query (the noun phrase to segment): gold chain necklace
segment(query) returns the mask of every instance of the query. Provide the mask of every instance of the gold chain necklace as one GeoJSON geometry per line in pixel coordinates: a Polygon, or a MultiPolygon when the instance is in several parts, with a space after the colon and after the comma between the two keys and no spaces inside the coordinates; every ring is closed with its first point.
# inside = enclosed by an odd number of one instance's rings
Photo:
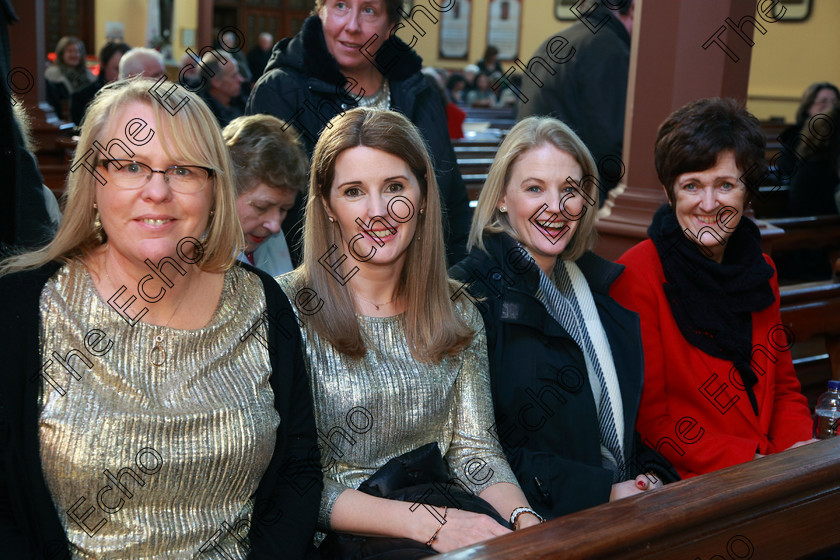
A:
{"type": "Polygon", "coordinates": [[[355,295],[361,299],[374,306],[377,311],[381,310],[380,309],[380,305],[384,306],[392,303],[396,300],[398,296],[393,297],[391,300],[380,304],[378,304],[366,298],[355,292],[354,291],[354,295],[355,295]]]}

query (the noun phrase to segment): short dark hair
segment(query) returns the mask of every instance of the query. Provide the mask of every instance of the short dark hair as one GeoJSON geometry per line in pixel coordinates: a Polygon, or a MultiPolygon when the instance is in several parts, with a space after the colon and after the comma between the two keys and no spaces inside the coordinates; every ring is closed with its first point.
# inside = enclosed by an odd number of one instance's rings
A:
{"type": "Polygon", "coordinates": [[[798,109],[796,113],[796,123],[800,125],[804,124],[810,118],[809,111],[820,91],[824,89],[828,89],[834,92],[840,100],[840,91],[834,84],[827,82],[817,82],[809,86],[804,92],[798,109]]]}
{"type": "MultiPolygon", "coordinates": [[[[684,173],[703,171],[714,166],[720,153],[733,150],[738,169],[742,174],[749,171],[751,176],[763,176],[767,165],[764,159],[766,140],[758,119],[750,113],[737,100],[726,98],[705,98],[690,103],[673,112],[659,127],[655,145],[655,165],[659,179],[665,188],[670,202],[675,203],[674,185],[678,176],[684,173]]],[[[752,189],[747,185],[746,203],[751,200],[752,189]]]]}
{"type": "Polygon", "coordinates": [[[201,75],[207,78],[207,89],[209,90],[211,83],[213,79],[222,79],[224,66],[236,60],[227,51],[221,50],[213,49],[204,54],[201,60],[200,69],[201,75]]]}
{"type": "Polygon", "coordinates": [[[488,45],[484,52],[483,59],[485,63],[488,58],[499,55],[499,49],[493,45],[488,45]]]}
{"type": "Polygon", "coordinates": [[[309,165],[309,160],[302,148],[292,128],[276,117],[263,113],[235,118],[225,127],[222,133],[231,155],[234,166],[235,184],[236,197],[262,183],[272,188],[287,188],[300,192],[305,192],[309,165]]]}
{"type": "Polygon", "coordinates": [[[99,55],[99,59],[101,71],[103,71],[112,57],[117,53],[119,53],[123,55],[132,48],[124,42],[113,41],[105,44],[100,51],[99,55]]]}
{"type": "Polygon", "coordinates": [[[446,82],[446,86],[447,90],[450,90],[460,83],[467,83],[466,78],[462,75],[457,73],[450,76],[446,82]]]}
{"type": "MultiPolygon", "coordinates": [[[[400,19],[399,10],[403,9],[404,0],[382,0],[385,3],[387,16],[390,23],[393,24],[397,23],[400,19]]],[[[312,15],[318,15],[318,13],[323,7],[327,0],[316,0],[312,15]]]]}

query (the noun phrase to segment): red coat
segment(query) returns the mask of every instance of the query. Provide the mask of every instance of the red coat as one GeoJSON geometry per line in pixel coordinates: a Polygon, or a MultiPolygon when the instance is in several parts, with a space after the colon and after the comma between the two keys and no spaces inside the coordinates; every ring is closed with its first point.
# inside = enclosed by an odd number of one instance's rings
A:
{"type": "Polygon", "coordinates": [[[448,131],[451,140],[460,139],[464,138],[463,125],[465,121],[467,114],[465,111],[452,102],[448,102],[445,107],[446,111],[448,131]]]}
{"type": "MultiPolygon", "coordinates": [[[[770,281],[775,295],[774,303],[762,311],[753,313],[752,366],[758,377],[754,390],[759,407],[759,417],[754,413],[737,371],[731,362],[710,356],[688,342],[682,335],[675,321],[663,289],[665,278],[658,253],[652,241],[646,240],[627,251],[618,261],[626,266],[624,273],[612,285],[610,294],[619,304],[640,314],[645,364],[644,384],[636,428],[648,445],[655,448],[670,461],[682,477],[687,478],[751,460],[757,452],[763,454],[781,452],[796,442],[812,438],[812,418],[793,367],[789,347],[793,341],[787,337],[780,318],[778,282],[775,272],[770,281]]],[[[767,262],[773,266],[769,257],[765,255],[767,262]]]]}

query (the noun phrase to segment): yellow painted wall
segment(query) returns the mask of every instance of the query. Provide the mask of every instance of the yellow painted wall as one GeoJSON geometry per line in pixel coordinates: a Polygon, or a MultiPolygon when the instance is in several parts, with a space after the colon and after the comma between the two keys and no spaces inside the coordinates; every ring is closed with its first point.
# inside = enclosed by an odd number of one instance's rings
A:
{"type": "Polygon", "coordinates": [[[132,47],[145,46],[147,0],[97,0],[95,4],[95,30],[96,44],[93,53],[97,54],[105,42],[105,21],[121,21],[124,25],[124,41],[132,47]]]}
{"type": "MultiPolygon", "coordinates": [[[[438,50],[440,32],[439,25],[430,24],[422,14],[417,15],[416,20],[427,33],[425,37],[419,37],[415,49],[424,61],[424,65],[450,69],[460,69],[467,64],[474,63],[481,59],[486,45],[489,0],[472,0],[472,12],[470,40],[470,52],[467,60],[439,59],[438,50]]],[[[550,0],[524,0],[522,10],[522,23],[520,33],[520,51],[519,58],[524,61],[529,60],[543,40],[571,25],[574,21],[559,21],[554,16],[554,2],[550,0]]],[[[430,0],[414,0],[414,5],[426,7],[433,15],[438,16],[430,0]]],[[[410,39],[413,33],[401,28],[398,36],[405,39],[410,39]]],[[[437,4],[446,6],[447,2],[443,0],[437,0],[437,4]]],[[[506,69],[509,64],[502,63],[506,69]]]]}
{"type": "MultiPolygon", "coordinates": [[[[782,115],[786,121],[792,121],[802,93],[809,84],[818,81],[829,81],[840,85],[840,31],[840,0],[814,0],[810,18],[804,22],[781,22],[765,24],[767,31],[765,35],[755,32],[748,93],[748,108],[761,119],[782,115]]],[[[487,16],[489,0],[473,0],[472,25],[469,60],[464,61],[438,58],[439,26],[428,24],[421,15],[417,19],[428,33],[425,37],[420,37],[416,49],[423,58],[426,65],[452,69],[460,68],[481,58],[486,44],[487,16]]],[[[554,16],[554,2],[550,0],[523,0],[523,21],[520,39],[520,59],[527,61],[546,38],[563,30],[575,22],[559,21],[554,16]]],[[[431,6],[429,0],[415,0],[415,5],[431,6]]],[[[403,29],[399,36],[410,35],[403,29]]]]}
{"type": "MultiPolygon", "coordinates": [[[[133,47],[146,46],[147,0],[97,0],[95,6],[96,46],[95,53],[105,44],[105,21],[119,21],[124,23],[124,40],[133,47]]],[[[175,0],[173,12],[173,26],[172,33],[173,55],[178,62],[184,53],[186,46],[181,43],[181,30],[185,28],[194,30],[197,28],[198,0],[175,0]]]]}
{"type": "Polygon", "coordinates": [[[786,121],[792,122],[802,94],[809,84],[820,81],[827,81],[840,85],[840,0],[813,0],[811,16],[806,22],[778,22],[765,25],[767,31],[766,35],[755,34],[750,73],[748,108],[762,120],[776,115],[785,117],[786,121]]]}
{"type": "Polygon", "coordinates": [[[172,33],[173,55],[176,61],[180,62],[181,57],[184,55],[186,47],[189,46],[196,50],[196,45],[184,45],[181,40],[182,29],[191,29],[197,32],[198,0],[175,0],[173,12],[173,26],[172,33]]]}

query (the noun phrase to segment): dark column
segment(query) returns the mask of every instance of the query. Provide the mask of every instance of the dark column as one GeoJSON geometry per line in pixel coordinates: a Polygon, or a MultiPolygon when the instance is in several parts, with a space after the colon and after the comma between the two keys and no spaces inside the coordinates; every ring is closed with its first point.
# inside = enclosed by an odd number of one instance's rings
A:
{"type": "Polygon", "coordinates": [[[200,48],[213,45],[215,38],[213,35],[213,0],[198,0],[198,7],[197,30],[196,36],[197,46],[200,48]]]}
{"type": "Polygon", "coordinates": [[[16,69],[13,78],[16,92],[22,99],[37,126],[55,118],[53,110],[46,102],[46,88],[44,78],[46,55],[44,44],[45,31],[44,20],[44,0],[30,0],[26,2],[16,2],[14,8],[20,20],[9,28],[12,69],[16,69]],[[27,85],[27,78],[24,73],[31,77],[31,84],[27,85]]]}

